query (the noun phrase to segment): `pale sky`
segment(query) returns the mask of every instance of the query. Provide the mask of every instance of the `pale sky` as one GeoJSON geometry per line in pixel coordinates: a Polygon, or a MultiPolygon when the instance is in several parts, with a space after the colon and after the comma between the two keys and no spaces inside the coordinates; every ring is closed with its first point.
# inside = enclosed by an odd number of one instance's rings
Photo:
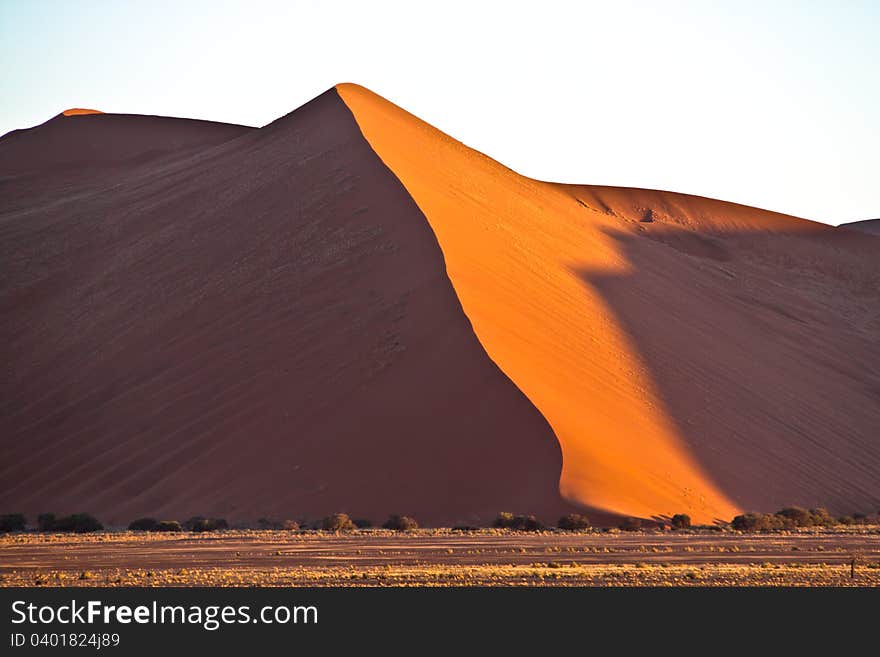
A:
{"type": "Polygon", "coordinates": [[[209,2],[0,0],[0,133],[40,123],[66,108],[77,106],[116,112],[189,117],[262,126],[341,81],[357,81],[462,141],[526,175],[545,180],[668,189],[734,201],[830,223],[880,217],[880,2],[620,2],[292,2],[209,2]]]}

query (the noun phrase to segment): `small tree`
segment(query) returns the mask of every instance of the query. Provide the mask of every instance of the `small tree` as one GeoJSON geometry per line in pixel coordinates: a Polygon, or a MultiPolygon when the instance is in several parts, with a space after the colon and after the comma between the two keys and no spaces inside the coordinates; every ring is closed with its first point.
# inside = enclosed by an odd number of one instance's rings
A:
{"type": "Polygon", "coordinates": [[[769,531],[785,529],[790,520],[780,515],[751,512],[734,517],[731,523],[732,528],[739,531],[769,531]]]}
{"type": "Polygon", "coordinates": [[[417,529],[419,525],[415,519],[407,516],[395,515],[391,515],[387,521],[383,524],[383,528],[398,531],[408,531],[417,529]]]}
{"type": "Polygon", "coordinates": [[[529,531],[536,532],[545,529],[544,525],[533,515],[525,515],[521,516],[517,516],[515,520],[514,528],[523,531],[529,531]]]}
{"type": "Polygon", "coordinates": [[[637,531],[641,530],[642,526],[642,520],[638,518],[634,517],[627,518],[620,524],[619,528],[624,531],[637,531]]]}
{"type": "Polygon", "coordinates": [[[806,527],[814,525],[813,515],[808,511],[800,507],[786,507],[774,514],[784,519],[783,524],[796,527],[806,527]]]}
{"type": "Polygon", "coordinates": [[[493,524],[494,527],[510,529],[522,531],[540,531],[544,529],[543,524],[533,515],[515,515],[505,512],[498,514],[493,524]]]}
{"type": "Polygon", "coordinates": [[[178,521],[170,520],[165,520],[161,521],[158,521],[154,527],[153,531],[158,532],[182,532],[183,530],[182,526],[178,521]]]}
{"type": "Polygon", "coordinates": [[[44,532],[49,532],[53,531],[55,523],[56,518],[54,513],[44,513],[38,515],[38,527],[39,531],[44,532]]]}
{"type": "Polygon", "coordinates": [[[493,527],[500,528],[511,528],[513,525],[515,517],[513,513],[505,512],[500,512],[495,519],[493,523],[493,527]]]}
{"type": "Polygon", "coordinates": [[[79,513],[55,519],[50,531],[82,533],[89,533],[103,530],[102,524],[95,518],[89,514],[83,513],[79,513]]]}
{"type": "Polygon", "coordinates": [[[24,531],[26,527],[26,517],[22,514],[16,513],[14,514],[8,514],[0,516],[0,532],[7,532],[24,531]]]}
{"type": "Polygon", "coordinates": [[[670,524],[673,529],[683,529],[691,527],[691,519],[689,515],[685,514],[676,514],[671,517],[670,524]]]}
{"type": "Polygon", "coordinates": [[[588,529],[592,526],[588,517],[584,515],[575,513],[570,513],[560,518],[558,522],[558,527],[563,530],[574,531],[588,529]]]}
{"type": "Polygon", "coordinates": [[[221,518],[206,518],[197,516],[186,520],[183,526],[187,531],[196,532],[201,532],[220,531],[228,529],[228,524],[226,520],[221,518]]]}
{"type": "Polygon", "coordinates": [[[326,531],[343,532],[354,531],[357,527],[346,513],[337,513],[322,519],[321,528],[326,531]]]}
{"type": "Polygon", "coordinates": [[[813,525],[818,526],[831,526],[835,524],[835,519],[826,508],[815,508],[810,510],[813,525]]]}
{"type": "Polygon", "coordinates": [[[137,519],[131,522],[128,528],[131,531],[154,531],[157,525],[157,521],[153,518],[146,517],[137,519]]]}

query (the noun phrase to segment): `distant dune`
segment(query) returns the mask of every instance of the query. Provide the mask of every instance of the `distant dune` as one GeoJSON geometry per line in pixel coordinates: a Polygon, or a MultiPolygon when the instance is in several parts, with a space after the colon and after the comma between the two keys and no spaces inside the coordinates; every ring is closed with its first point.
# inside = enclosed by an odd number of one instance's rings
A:
{"type": "Polygon", "coordinates": [[[253,130],[248,127],[203,121],[162,117],[85,113],[69,115],[65,112],[34,128],[13,131],[0,138],[0,175],[47,174],[57,169],[62,173],[71,173],[74,168],[90,168],[127,163],[134,158],[148,159],[179,152],[186,149],[203,149],[253,130]]]}
{"type": "Polygon", "coordinates": [[[880,235],[880,219],[872,219],[870,220],[865,220],[841,224],[840,227],[845,229],[852,230],[874,235],[880,235]]]}
{"type": "Polygon", "coordinates": [[[108,522],[123,523],[138,515],[314,518],[338,510],[380,521],[389,513],[408,513],[429,524],[484,523],[502,510],[537,514],[550,523],[564,511],[582,507],[600,522],[621,515],[648,518],[686,512],[699,522],[726,519],[743,510],[775,510],[784,505],[827,506],[836,514],[880,509],[880,242],[854,232],[744,206],[671,192],[547,183],[525,178],[461,144],[360,86],[344,84],[261,129],[178,119],[103,114],[62,117],[0,138],[0,296],[5,377],[0,392],[3,461],[0,470],[0,511],[92,511],[108,522]]]}

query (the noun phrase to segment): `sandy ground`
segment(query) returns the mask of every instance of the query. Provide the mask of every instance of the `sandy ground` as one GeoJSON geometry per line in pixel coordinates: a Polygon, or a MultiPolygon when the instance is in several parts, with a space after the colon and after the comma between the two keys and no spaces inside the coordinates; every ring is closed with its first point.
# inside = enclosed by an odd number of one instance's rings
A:
{"type": "Polygon", "coordinates": [[[680,533],[512,533],[489,530],[468,533],[433,530],[399,533],[375,530],[346,534],[246,531],[200,534],[161,535],[126,532],[76,536],[29,534],[0,538],[0,586],[181,586],[204,585],[243,586],[323,586],[650,585],[791,585],[880,586],[880,532],[876,529],[849,532],[814,532],[747,535],[728,532],[680,533]],[[855,577],[850,577],[855,558],[855,577]]]}

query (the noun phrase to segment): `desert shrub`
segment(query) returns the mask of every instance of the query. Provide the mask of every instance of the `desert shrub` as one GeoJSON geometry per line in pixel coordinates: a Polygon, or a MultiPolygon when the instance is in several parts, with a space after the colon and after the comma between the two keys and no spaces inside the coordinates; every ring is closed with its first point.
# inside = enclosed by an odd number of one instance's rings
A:
{"type": "Polygon", "coordinates": [[[783,516],[772,514],[750,512],[735,517],[731,523],[732,529],[740,531],[767,531],[785,529],[788,523],[783,516]]]}
{"type": "Polygon", "coordinates": [[[24,531],[26,527],[26,519],[24,515],[16,513],[14,514],[8,514],[0,516],[0,532],[7,532],[24,531]]]}
{"type": "Polygon", "coordinates": [[[626,531],[638,531],[642,529],[642,520],[638,518],[634,517],[628,517],[619,525],[619,529],[626,531]]]}
{"type": "Polygon", "coordinates": [[[493,524],[493,527],[510,529],[522,531],[540,531],[544,529],[543,524],[532,515],[515,515],[505,512],[498,514],[493,524]]]}
{"type": "Polygon", "coordinates": [[[391,515],[387,521],[383,524],[383,528],[398,531],[406,531],[413,530],[418,528],[418,524],[415,519],[407,516],[395,515],[391,515]]]}
{"type": "MultiPolygon", "coordinates": [[[[790,529],[801,527],[830,526],[840,523],[842,519],[835,519],[825,508],[814,508],[807,510],[800,507],[793,506],[784,508],[773,514],[769,514],[754,512],[743,514],[734,518],[731,524],[733,529],[741,531],[768,531],[790,529]]],[[[855,518],[847,516],[849,518],[855,522],[855,518]]]]}
{"type": "Polygon", "coordinates": [[[573,531],[587,529],[588,529],[592,526],[588,517],[584,515],[575,513],[570,513],[560,518],[558,522],[558,529],[573,531]]]}
{"type": "Polygon", "coordinates": [[[857,524],[867,524],[868,520],[868,516],[866,514],[857,512],[852,514],[853,521],[857,524]]]}
{"type": "Polygon", "coordinates": [[[127,528],[131,531],[154,531],[157,525],[157,521],[153,518],[146,517],[137,519],[131,522],[127,528]]]}
{"type": "Polygon", "coordinates": [[[851,516],[842,516],[838,518],[838,523],[842,525],[855,525],[855,519],[851,516]]]}
{"type": "Polygon", "coordinates": [[[298,522],[293,520],[279,520],[264,518],[260,518],[257,522],[259,528],[265,530],[286,530],[290,531],[297,530],[301,527],[298,522]]]}
{"type": "Polygon", "coordinates": [[[178,521],[172,520],[164,520],[162,521],[158,521],[152,531],[159,532],[180,532],[184,530],[181,525],[178,521]]]}
{"type": "Polygon", "coordinates": [[[689,515],[685,514],[674,514],[670,520],[670,526],[674,529],[683,529],[691,527],[691,519],[689,515]]]}
{"type": "Polygon", "coordinates": [[[835,518],[824,508],[814,508],[809,510],[812,517],[813,526],[830,526],[835,524],[835,518]]]}
{"type": "Polygon", "coordinates": [[[54,518],[50,531],[64,532],[85,533],[99,531],[103,529],[102,524],[95,518],[89,514],[83,513],[79,513],[59,518],[54,518]]]}
{"type": "Polygon", "coordinates": [[[733,517],[731,522],[731,526],[734,530],[741,531],[755,531],[763,521],[764,514],[750,512],[733,517]]]}
{"type": "Polygon", "coordinates": [[[206,518],[197,516],[191,518],[184,522],[183,528],[192,532],[201,532],[220,531],[228,529],[228,524],[226,520],[221,518],[206,518]]]}
{"type": "Polygon", "coordinates": [[[514,528],[523,531],[541,531],[546,527],[533,515],[529,515],[525,516],[516,516],[514,528]]]}
{"type": "Polygon", "coordinates": [[[346,532],[355,530],[356,526],[347,514],[343,513],[336,513],[323,519],[321,523],[321,528],[326,531],[346,532]]]}
{"type": "Polygon", "coordinates": [[[493,523],[493,527],[500,528],[512,528],[514,523],[515,517],[513,513],[505,512],[500,512],[495,519],[493,523]]]}
{"type": "Polygon", "coordinates": [[[459,532],[469,532],[478,531],[479,529],[478,527],[469,525],[457,525],[452,527],[452,531],[459,532]]]}
{"type": "Polygon", "coordinates": [[[358,529],[363,529],[372,528],[373,524],[371,520],[363,518],[356,518],[352,521],[358,529]]]}
{"type": "Polygon", "coordinates": [[[813,514],[807,510],[800,507],[786,507],[777,512],[776,515],[788,521],[788,524],[797,527],[806,527],[815,525],[813,514]]]}
{"type": "Polygon", "coordinates": [[[208,521],[205,517],[195,516],[184,521],[183,528],[188,531],[197,532],[207,531],[206,526],[208,521]]]}
{"type": "Polygon", "coordinates": [[[44,532],[48,532],[52,531],[55,523],[56,518],[54,513],[44,513],[38,515],[38,527],[39,531],[44,532]]]}

